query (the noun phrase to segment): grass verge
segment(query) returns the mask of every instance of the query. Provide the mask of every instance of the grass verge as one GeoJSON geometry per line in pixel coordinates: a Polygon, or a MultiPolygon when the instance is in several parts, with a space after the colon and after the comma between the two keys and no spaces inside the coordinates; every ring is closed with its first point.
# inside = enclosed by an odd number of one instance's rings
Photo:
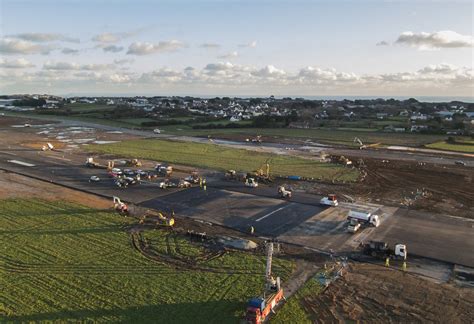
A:
{"type": "Polygon", "coordinates": [[[439,141],[441,142],[438,142],[426,145],[427,149],[428,148],[451,151],[469,153],[474,153],[474,142],[472,141],[468,141],[464,143],[454,144],[448,143],[444,141],[439,141]]]}
{"type": "Polygon", "coordinates": [[[221,170],[234,169],[248,172],[258,169],[265,163],[270,163],[271,174],[285,176],[294,175],[325,180],[354,181],[358,178],[358,172],[335,164],[323,163],[307,159],[289,156],[283,156],[240,149],[229,148],[212,144],[195,143],[149,139],[143,140],[134,140],[111,144],[88,146],[87,149],[95,152],[160,161],[185,165],[221,170]]]}
{"type": "MultiPolygon", "coordinates": [[[[264,285],[265,256],[230,251],[218,259],[209,260],[218,271],[220,267],[250,270],[251,274],[224,271],[220,272],[190,271],[183,267],[172,266],[166,262],[156,262],[145,257],[132,247],[129,233],[125,230],[133,221],[108,211],[91,209],[77,204],[36,200],[9,199],[0,201],[0,236],[3,249],[0,258],[0,322],[83,322],[106,323],[114,322],[145,323],[238,323],[244,312],[247,299],[260,293],[264,285]]],[[[190,242],[183,238],[176,238],[167,253],[179,244],[179,251],[191,257],[201,255],[203,247],[190,242]]],[[[275,272],[286,279],[293,269],[293,262],[275,258],[275,272]]],[[[159,248],[163,235],[163,230],[145,232],[153,247],[159,248]]]]}
{"type": "Polygon", "coordinates": [[[312,277],[302,288],[287,301],[272,319],[271,322],[274,324],[294,323],[303,324],[310,324],[315,322],[316,318],[311,318],[310,314],[305,310],[304,303],[304,298],[310,296],[314,296],[318,294],[322,291],[323,287],[312,277]]]}

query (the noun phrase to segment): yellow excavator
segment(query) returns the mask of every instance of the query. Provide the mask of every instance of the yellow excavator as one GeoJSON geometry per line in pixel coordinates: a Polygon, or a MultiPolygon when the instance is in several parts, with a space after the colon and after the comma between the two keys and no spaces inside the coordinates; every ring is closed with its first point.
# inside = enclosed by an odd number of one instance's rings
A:
{"type": "Polygon", "coordinates": [[[257,179],[256,180],[259,182],[266,183],[273,181],[272,180],[270,176],[270,164],[267,162],[266,162],[258,169],[248,174],[248,177],[252,177],[257,179]]]}

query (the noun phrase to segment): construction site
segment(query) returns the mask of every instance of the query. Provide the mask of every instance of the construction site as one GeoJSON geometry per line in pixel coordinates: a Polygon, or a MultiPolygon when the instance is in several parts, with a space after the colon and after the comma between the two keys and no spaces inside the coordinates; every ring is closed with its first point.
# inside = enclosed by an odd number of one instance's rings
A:
{"type": "MultiPolygon", "coordinates": [[[[78,310],[62,312],[63,307],[56,305],[49,311],[22,310],[21,294],[13,289],[13,281],[2,282],[13,293],[0,306],[0,321],[150,321],[158,311],[160,321],[184,322],[189,320],[171,309],[173,304],[184,307],[201,322],[305,322],[328,323],[353,321],[372,322],[470,322],[474,316],[474,243],[473,154],[441,155],[432,153],[395,151],[360,142],[360,148],[309,146],[297,142],[265,143],[265,137],[245,138],[187,138],[112,127],[100,127],[71,122],[55,122],[4,116],[0,118],[0,206],[5,203],[3,237],[24,246],[15,253],[9,251],[0,260],[1,275],[25,278],[39,273],[58,275],[72,287],[83,286],[67,275],[81,274],[94,277],[92,286],[106,283],[97,277],[104,273],[114,277],[134,273],[145,281],[127,277],[126,290],[144,294],[137,304],[157,307],[122,306],[123,299],[109,303],[100,293],[90,293],[104,305],[105,312],[78,310]],[[249,170],[236,163],[232,169],[209,168],[188,163],[149,159],[151,145],[142,156],[105,153],[103,149],[138,140],[159,140],[205,144],[295,158],[336,168],[332,179],[275,173],[271,158],[249,170]],[[52,251],[48,254],[35,251],[30,238],[18,239],[30,230],[41,235],[74,235],[60,240],[66,245],[74,241],[80,250],[82,235],[114,234],[125,244],[117,252],[112,249],[100,252],[99,245],[112,246],[111,241],[100,241],[98,236],[83,237],[97,243],[97,252],[104,260],[96,259],[93,253],[79,262],[52,251]],[[54,220],[21,225],[13,216],[26,217],[19,211],[29,205],[43,208],[44,217],[76,210],[80,213],[66,222],[85,220],[74,229],[58,228],[54,220]],[[182,280],[193,291],[205,290],[209,300],[186,298],[178,302],[172,297],[162,301],[152,294],[186,295],[177,276],[189,276],[182,280]],[[171,276],[163,291],[154,291],[153,275],[165,281],[171,276]],[[357,172],[355,182],[342,177],[357,172]]],[[[44,303],[58,303],[45,298],[44,303]]]]}

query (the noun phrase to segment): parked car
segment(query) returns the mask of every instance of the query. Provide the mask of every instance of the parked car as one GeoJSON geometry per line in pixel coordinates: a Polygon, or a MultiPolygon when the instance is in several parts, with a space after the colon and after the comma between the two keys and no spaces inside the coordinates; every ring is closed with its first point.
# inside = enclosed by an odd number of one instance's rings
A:
{"type": "Polygon", "coordinates": [[[455,160],[455,165],[466,166],[466,163],[464,161],[458,160],[456,162],[455,160]]]}
{"type": "Polygon", "coordinates": [[[97,176],[91,176],[89,180],[89,182],[99,182],[100,180],[101,179],[97,176]]]}

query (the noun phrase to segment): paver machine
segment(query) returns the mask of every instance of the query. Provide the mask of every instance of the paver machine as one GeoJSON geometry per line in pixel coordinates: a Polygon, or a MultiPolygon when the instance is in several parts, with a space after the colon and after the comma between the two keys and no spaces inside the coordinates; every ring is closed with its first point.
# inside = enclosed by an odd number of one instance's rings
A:
{"type": "Polygon", "coordinates": [[[273,278],[271,270],[274,245],[273,241],[266,244],[267,254],[267,258],[265,275],[266,281],[264,292],[262,297],[251,298],[248,302],[245,319],[247,323],[257,324],[262,323],[267,319],[269,315],[280,301],[284,298],[280,277],[273,278]]]}

